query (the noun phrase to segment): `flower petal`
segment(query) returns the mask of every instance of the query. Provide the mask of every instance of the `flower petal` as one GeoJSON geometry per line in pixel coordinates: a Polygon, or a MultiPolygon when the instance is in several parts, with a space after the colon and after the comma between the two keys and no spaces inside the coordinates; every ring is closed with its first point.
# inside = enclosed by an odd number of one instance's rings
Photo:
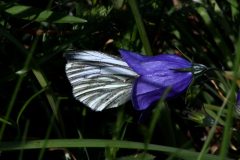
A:
{"type": "Polygon", "coordinates": [[[119,50],[123,60],[136,72],[140,75],[152,74],[153,73],[165,71],[175,69],[188,68],[192,67],[192,63],[181,57],[176,55],[168,54],[164,54],[156,56],[145,56],[132,52],[124,50],[119,50]]]}
{"type": "Polygon", "coordinates": [[[239,105],[240,107],[240,88],[237,93],[237,99],[236,97],[237,105],[239,105]]]}
{"type": "Polygon", "coordinates": [[[170,87],[170,90],[165,98],[169,98],[174,97],[183,92],[190,84],[192,80],[192,73],[190,72],[175,72],[177,73],[169,72],[171,73],[160,74],[156,74],[140,76],[135,82],[133,89],[132,98],[135,109],[139,110],[143,110],[145,109],[154,102],[160,99],[160,98],[168,87],[170,87]]]}
{"type": "Polygon", "coordinates": [[[235,110],[238,116],[240,115],[240,88],[237,93],[236,101],[235,110]]]}

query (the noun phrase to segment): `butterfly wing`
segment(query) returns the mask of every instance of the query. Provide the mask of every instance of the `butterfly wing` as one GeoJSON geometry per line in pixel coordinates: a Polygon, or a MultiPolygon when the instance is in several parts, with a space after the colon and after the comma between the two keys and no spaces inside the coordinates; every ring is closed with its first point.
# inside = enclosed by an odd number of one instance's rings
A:
{"type": "Polygon", "coordinates": [[[132,84],[138,75],[128,67],[128,65],[118,57],[111,56],[97,51],[83,51],[79,52],[74,52],[66,54],[65,56],[68,61],[65,68],[67,76],[73,88],[73,94],[75,98],[86,105],[92,109],[96,111],[101,111],[104,109],[113,108],[118,106],[128,101],[131,97],[132,84]]]}

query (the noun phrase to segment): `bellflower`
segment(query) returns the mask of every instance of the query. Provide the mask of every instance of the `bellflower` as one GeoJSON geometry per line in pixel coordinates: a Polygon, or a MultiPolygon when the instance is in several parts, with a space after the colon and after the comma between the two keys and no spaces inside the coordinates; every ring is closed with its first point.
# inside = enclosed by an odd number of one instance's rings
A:
{"type": "Polygon", "coordinates": [[[139,75],[137,79],[135,80],[132,91],[132,99],[134,107],[138,110],[143,110],[147,108],[154,102],[155,102],[161,98],[166,90],[166,89],[170,88],[170,90],[166,96],[166,99],[174,97],[180,94],[186,90],[191,83],[195,75],[204,71],[208,68],[201,64],[194,64],[179,56],[175,55],[167,54],[163,54],[156,56],[145,56],[132,52],[124,50],[119,50],[123,60],[129,65],[129,67],[139,75]]]}
{"type": "Polygon", "coordinates": [[[238,90],[236,100],[236,104],[235,108],[237,115],[240,115],[240,90],[238,90]]]}

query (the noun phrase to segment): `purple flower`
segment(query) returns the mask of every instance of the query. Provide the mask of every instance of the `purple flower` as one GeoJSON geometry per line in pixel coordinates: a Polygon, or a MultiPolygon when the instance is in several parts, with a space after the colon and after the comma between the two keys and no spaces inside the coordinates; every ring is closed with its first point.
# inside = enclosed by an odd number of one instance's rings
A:
{"type": "Polygon", "coordinates": [[[194,64],[179,56],[175,55],[168,54],[164,54],[156,56],[144,56],[139,54],[124,50],[120,50],[122,58],[129,66],[134,71],[140,76],[135,80],[132,92],[132,99],[134,107],[138,110],[143,110],[147,108],[154,102],[155,102],[161,98],[166,90],[166,89],[170,88],[170,90],[166,96],[166,99],[174,97],[180,94],[188,88],[192,81],[194,76],[195,75],[200,73],[207,69],[205,65],[199,64],[194,64]]]}
{"type": "Polygon", "coordinates": [[[240,107],[240,89],[237,93],[237,105],[239,105],[240,107]]]}
{"type": "Polygon", "coordinates": [[[236,104],[235,109],[237,114],[240,115],[240,88],[237,93],[236,102],[236,104]]]}

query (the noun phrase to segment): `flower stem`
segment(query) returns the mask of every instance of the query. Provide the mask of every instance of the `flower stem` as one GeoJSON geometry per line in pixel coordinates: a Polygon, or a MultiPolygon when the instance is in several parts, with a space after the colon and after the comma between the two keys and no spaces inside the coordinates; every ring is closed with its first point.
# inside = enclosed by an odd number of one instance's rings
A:
{"type": "Polygon", "coordinates": [[[137,4],[135,0],[128,0],[128,2],[130,6],[136,23],[139,33],[141,40],[142,41],[146,56],[147,55],[153,55],[152,52],[152,51],[149,41],[147,37],[147,34],[141,17],[139,10],[137,6],[137,4]]]}

